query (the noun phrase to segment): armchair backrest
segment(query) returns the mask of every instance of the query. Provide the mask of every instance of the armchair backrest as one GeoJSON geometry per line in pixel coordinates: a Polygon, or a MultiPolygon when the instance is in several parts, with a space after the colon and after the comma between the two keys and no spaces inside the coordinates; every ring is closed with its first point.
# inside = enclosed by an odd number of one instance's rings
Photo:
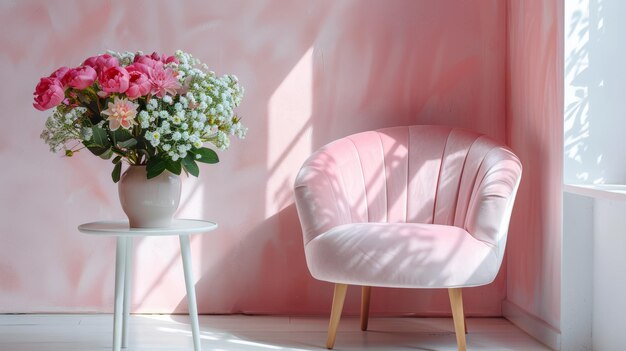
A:
{"type": "Polygon", "coordinates": [[[323,147],[308,158],[296,178],[295,187],[296,203],[303,230],[305,244],[317,236],[338,225],[368,222],[404,222],[451,225],[463,228],[476,238],[494,246],[499,251],[503,251],[512,207],[521,176],[522,165],[510,149],[486,136],[470,131],[441,126],[408,126],[383,129],[355,134],[335,141],[323,147]]]}

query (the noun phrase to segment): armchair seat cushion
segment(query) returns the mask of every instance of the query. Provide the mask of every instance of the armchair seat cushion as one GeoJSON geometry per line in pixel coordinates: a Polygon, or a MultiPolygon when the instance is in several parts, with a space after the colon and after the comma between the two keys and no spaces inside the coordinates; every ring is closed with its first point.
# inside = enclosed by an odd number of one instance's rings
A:
{"type": "Polygon", "coordinates": [[[331,282],[358,285],[409,288],[444,288],[477,286],[487,284],[493,281],[499,269],[499,259],[493,246],[477,239],[461,228],[445,225],[410,223],[352,223],[335,227],[309,241],[305,246],[307,265],[312,275],[317,279],[331,282]]]}

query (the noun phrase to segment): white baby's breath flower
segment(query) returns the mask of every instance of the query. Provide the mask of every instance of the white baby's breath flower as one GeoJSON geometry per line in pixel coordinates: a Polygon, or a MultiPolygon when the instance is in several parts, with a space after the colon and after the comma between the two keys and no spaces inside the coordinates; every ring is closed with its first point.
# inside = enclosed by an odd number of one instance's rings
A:
{"type": "Polygon", "coordinates": [[[163,102],[170,104],[173,102],[172,97],[168,95],[166,95],[162,98],[163,102]]]}
{"type": "Polygon", "coordinates": [[[172,140],[176,141],[180,140],[182,136],[180,132],[177,131],[172,134],[172,140]]]}
{"type": "Polygon", "coordinates": [[[90,141],[93,135],[93,129],[88,127],[83,127],[81,130],[82,139],[86,141],[90,141]]]}
{"type": "Polygon", "coordinates": [[[171,149],[171,144],[163,144],[162,147],[163,150],[167,152],[168,151],[171,149]]]}

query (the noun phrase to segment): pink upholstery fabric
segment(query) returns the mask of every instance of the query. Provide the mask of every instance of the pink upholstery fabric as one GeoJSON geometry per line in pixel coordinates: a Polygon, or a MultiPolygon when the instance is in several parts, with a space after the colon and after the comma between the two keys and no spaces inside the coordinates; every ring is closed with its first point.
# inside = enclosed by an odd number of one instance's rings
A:
{"type": "Polygon", "coordinates": [[[357,134],[332,142],[316,152],[305,162],[295,181],[296,203],[303,231],[307,264],[312,275],[318,279],[338,283],[378,286],[424,288],[475,286],[493,282],[501,264],[510,215],[521,174],[521,165],[517,157],[506,147],[485,136],[468,131],[439,126],[413,126],[391,128],[357,134]]]}

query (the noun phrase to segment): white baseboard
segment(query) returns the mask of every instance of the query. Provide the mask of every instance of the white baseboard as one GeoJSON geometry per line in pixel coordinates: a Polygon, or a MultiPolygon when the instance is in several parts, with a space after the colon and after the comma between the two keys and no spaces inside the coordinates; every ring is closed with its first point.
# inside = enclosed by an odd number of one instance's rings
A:
{"type": "Polygon", "coordinates": [[[502,302],[502,312],[504,317],[519,328],[552,349],[557,351],[561,349],[561,333],[559,331],[542,320],[529,313],[520,307],[507,300],[502,302]]]}

